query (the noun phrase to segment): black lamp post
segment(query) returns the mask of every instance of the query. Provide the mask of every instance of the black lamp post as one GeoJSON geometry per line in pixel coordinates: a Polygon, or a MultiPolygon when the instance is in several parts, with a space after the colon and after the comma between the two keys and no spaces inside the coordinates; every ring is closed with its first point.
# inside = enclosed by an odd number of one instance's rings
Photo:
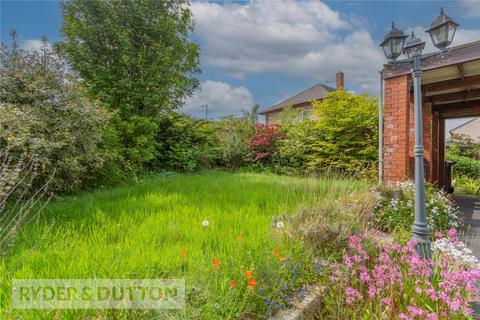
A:
{"type": "Polygon", "coordinates": [[[434,46],[441,50],[446,50],[453,40],[455,34],[456,28],[460,25],[451,18],[444,14],[443,6],[439,16],[431,23],[431,27],[425,31],[429,33],[434,46]]]}
{"type": "Polygon", "coordinates": [[[392,22],[391,29],[389,33],[385,36],[384,41],[379,45],[383,48],[385,56],[390,60],[394,61],[401,55],[404,43],[407,36],[402,32],[404,31],[399,30],[395,27],[394,22],[392,22]]]}
{"type": "MultiPolygon", "coordinates": [[[[422,107],[421,78],[422,72],[421,67],[422,53],[425,46],[425,42],[416,37],[413,32],[407,41],[403,32],[395,28],[392,22],[392,28],[380,45],[383,49],[386,56],[392,65],[398,62],[394,62],[402,52],[406,54],[407,58],[411,65],[412,75],[414,86],[414,116],[415,138],[414,154],[415,158],[415,220],[412,227],[413,239],[417,241],[417,253],[424,258],[431,258],[431,249],[429,237],[429,228],[426,219],[424,168],[423,126],[422,107]]],[[[445,52],[453,39],[456,29],[460,25],[445,15],[442,7],[440,14],[426,31],[430,34],[433,44],[440,50],[439,54],[445,52]]]]}

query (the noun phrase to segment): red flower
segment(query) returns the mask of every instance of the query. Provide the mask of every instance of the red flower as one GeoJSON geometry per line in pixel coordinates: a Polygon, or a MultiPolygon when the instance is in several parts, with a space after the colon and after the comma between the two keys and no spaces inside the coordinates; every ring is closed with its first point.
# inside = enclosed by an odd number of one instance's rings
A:
{"type": "Polygon", "coordinates": [[[276,249],[272,252],[276,255],[280,254],[279,253],[279,250],[277,249],[276,249]]]}
{"type": "Polygon", "coordinates": [[[213,265],[217,266],[221,264],[222,263],[218,260],[213,260],[212,264],[213,262],[213,265]]]}
{"type": "Polygon", "coordinates": [[[236,287],[237,286],[237,282],[233,280],[230,282],[230,286],[232,287],[236,287]]]}
{"type": "Polygon", "coordinates": [[[249,281],[249,285],[250,287],[254,287],[257,283],[255,279],[250,279],[249,281]]]}
{"type": "Polygon", "coordinates": [[[245,273],[246,277],[248,278],[252,278],[252,276],[253,276],[251,271],[249,270],[248,269],[245,273]]]}

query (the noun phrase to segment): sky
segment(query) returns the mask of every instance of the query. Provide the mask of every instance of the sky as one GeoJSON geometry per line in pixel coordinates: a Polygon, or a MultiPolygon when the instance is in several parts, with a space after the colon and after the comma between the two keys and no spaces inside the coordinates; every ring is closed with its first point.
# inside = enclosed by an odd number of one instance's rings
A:
{"type": "MultiPolygon", "coordinates": [[[[205,117],[205,109],[200,106],[208,104],[209,117],[214,118],[231,114],[239,114],[244,110],[249,110],[256,103],[260,104],[262,110],[317,83],[335,86],[335,73],[341,69],[345,74],[346,89],[359,93],[378,94],[379,88],[378,72],[385,61],[382,51],[378,46],[394,20],[397,27],[407,33],[413,30],[427,42],[426,52],[435,50],[430,40],[424,32],[438,14],[442,5],[445,13],[460,23],[453,45],[480,40],[480,0],[436,1],[320,1],[316,0],[300,1],[253,1],[192,1],[191,6],[195,22],[195,31],[190,38],[199,44],[201,51],[200,89],[187,99],[181,111],[197,117],[205,117]]],[[[10,1],[0,0],[1,22],[1,41],[9,44],[8,33],[11,28],[17,29],[22,46],[29,49],[38,49],[40,37],[44,35],[52,42],[62,41],[60,30],[62,20],[58,1],[10,1]]]]}

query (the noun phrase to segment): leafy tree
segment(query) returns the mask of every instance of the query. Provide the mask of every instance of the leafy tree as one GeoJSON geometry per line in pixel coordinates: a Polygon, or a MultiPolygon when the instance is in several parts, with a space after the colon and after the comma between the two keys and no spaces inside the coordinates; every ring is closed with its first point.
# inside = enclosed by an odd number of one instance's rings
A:
{"type": "Polygon", "coordinates": [[[61,30],[67,40],[56,46],[85,81],[89,92],[113,109],[119,109],[123,120],[133,114],[145,116],[155,116],[165,111],[173,110],[181,106],[185,97],[192,93],[199,83],[192,75],[199,71],[199,48],[187,38],[193,29],[192,15],[185,0],[156,1],[146,0],[71,0],[62,2],[63,26],[61,30]]]}
{"type": "Polygon", "coordinates": [[[120,148],[116,148],[116,153],[123,161],[123,167],[130,171],[136,171],[144,167],[159,156],[156,138],[159,130],[166,129],[158,124],[164,116],[169,117],[168,113],[182,105],[185,97],[190,95],[198,85],[198,81],[192,76],[199,71],[199,47],[190,41],[189,34],[193,29],[192,15],[185,0],[160,1],[140,0],[72,0],[62,2],[63,25],[61,29],[66,39],[56,47],[66,58],[83,79],[86,88],[91,97],[98,99],[111,110],[116,110],[116,115],[112,124],[117,132],[112,132],[112,141],[120,143],[120,148]]]}
{"type": "Polygon", "coordinates": [[[24,50],[18,47],[15,31],[12,31],[12,46],[8,47],[2,44],[0,54],[0,149],[8,150],[10,157],[29,161],[33,159],[38,165],[38,170],[33,183],[40,188],[54,174],[49,188],[54,191],[70,191],[90,184],[109,158],[108,153],[102,148],[104,129],[111,115],[97,104],[86,99],[83,94],[83,89],[74,73],[69,72],[65,62],[50,49],[46,38],[42,39],[41,52],[24,50]]]}

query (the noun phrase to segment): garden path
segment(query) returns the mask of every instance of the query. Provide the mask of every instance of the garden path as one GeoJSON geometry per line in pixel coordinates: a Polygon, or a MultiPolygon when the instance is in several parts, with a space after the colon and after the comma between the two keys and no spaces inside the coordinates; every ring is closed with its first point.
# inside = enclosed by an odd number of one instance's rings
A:
{"type": "MultiPolygon", "coordinates": [[[[480,197],[476,196],[466,195],[455,195],[454,198],[464,216],[465,228],[465,238],[464,240],[468,247],[472,249],[473,253],[480,259],[480,197]]],[[[480,319],[480,306],[478,303],[475,307],[476,319],[480,319]]]]}

